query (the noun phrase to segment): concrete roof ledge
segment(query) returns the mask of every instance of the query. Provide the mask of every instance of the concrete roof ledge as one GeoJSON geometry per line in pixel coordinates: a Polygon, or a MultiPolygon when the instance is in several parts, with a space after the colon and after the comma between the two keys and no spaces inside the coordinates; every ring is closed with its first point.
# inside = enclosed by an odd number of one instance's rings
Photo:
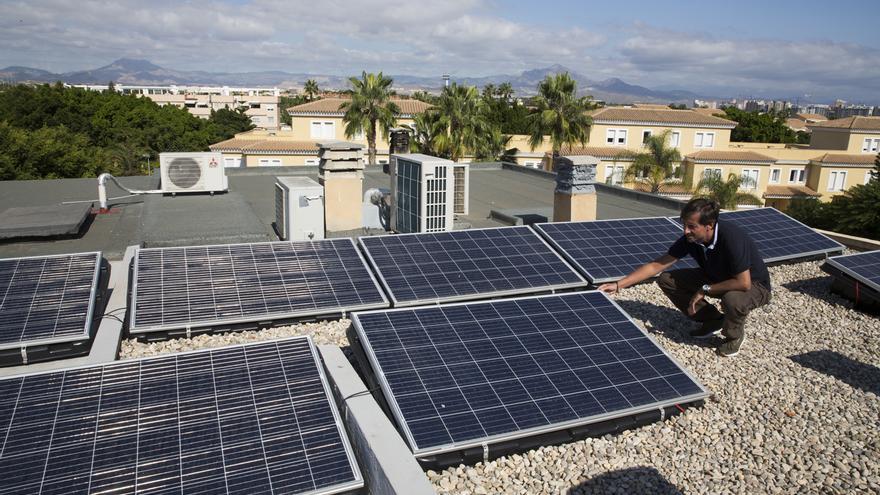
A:
{"type": "Polygon", "coordinates": [[[376,402],[339,347],[331,345],[320,345],[319,349],[360,467],[363,474],[368,493],[381,494],[431,495],[435,493],[424,472],[395,428],[376,402]]]}

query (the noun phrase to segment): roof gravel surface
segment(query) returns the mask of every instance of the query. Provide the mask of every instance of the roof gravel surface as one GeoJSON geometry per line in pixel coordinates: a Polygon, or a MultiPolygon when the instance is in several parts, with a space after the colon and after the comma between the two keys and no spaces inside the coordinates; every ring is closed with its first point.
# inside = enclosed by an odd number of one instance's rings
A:
{"type": "MultiPolygon", "coordinates": [[[[851,493],[880,492],[880,433],[877,428],[880,411],[880,318],[853,310],[850,302],[828,292],[832,278],[819,270],[819,261],[770,267],[774,288],[772,304],[751,314],[746,328],[748,339],[738,357],[726,359],[716,356],[710,342],[698,343],[686,335],[694,326],[671,305],[654,283],[626,289],[614,299],[714,394],[703,408],[691,408],[682,415],[624,433],[541,448],[470,466],[461,466],[427,474],[438,493],[480,494],[493,493],[851,493]]],[[[223,334],[147,344],[129,340],[122,342],[121,359],[307,334],[318,342],[346,346],[348,319],[247,332],[223,334]]]]}

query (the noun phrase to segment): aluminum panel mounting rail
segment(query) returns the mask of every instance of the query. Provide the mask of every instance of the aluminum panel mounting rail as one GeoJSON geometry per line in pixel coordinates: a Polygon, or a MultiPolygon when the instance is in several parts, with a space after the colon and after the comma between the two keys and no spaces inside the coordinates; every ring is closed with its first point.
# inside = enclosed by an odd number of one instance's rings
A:
{"type": "MultiPolygon", "coordinates": [[[[535,224],[535,229],[542,235],[593,284],[597,284],[621,279],[638,267],[666,253],[671,245],[682,236],[682,230],[680,226],[672,224],[664,217],[648,217],[575,222],[560,222],[535,224]]],[[[696,261],[689,257],[680,260],[674,265],[673,269],[697,267],[696,261]]]]}
{"type": "Polygon", "coordinates": [[[100,252],[31,257],[0,259],[0,349],[23,349],[33,346],[91,340],[94,314],[98,292],[102,258],[100,252]]]}
{"type": "Polygon", "coordinates": [[[368,237],[360,237],[359,242],[396,307],[431,304],[586,287],[588,283],[571,266],[528,226],[515,226],[464,230],[447,232],[404,234],[368,237]]]}
{"type": "Polygon", "coordinates": [[[480,302],[460,303],[429,307],[357,312],[352,317],[354,330],[396,420],[415,456],[422,457],[497,443],[640,414],[644,412],[703,400],[708,394],[705,388],[607,296],[598,290],[480,302]]]}
{"type": "Polygon", "coordinates": [[[336,493],[363,487],[363,481],[314,346],[308,336],[296,338],[160,356],[0,379],[0,493],[66,494],[109,493],[336,493]]]}
{"type": "Polygon", "coordinates": [[[129,334],[136,335],[172,330],[210,328],[216,329],[247,323],[334,315],[355,310],[389,307],[388,300],[352,239],[339,238],[311,241],[254,243],[185,247],[139,249],[133,265],[133,284],[129,314],[129,334]]]}

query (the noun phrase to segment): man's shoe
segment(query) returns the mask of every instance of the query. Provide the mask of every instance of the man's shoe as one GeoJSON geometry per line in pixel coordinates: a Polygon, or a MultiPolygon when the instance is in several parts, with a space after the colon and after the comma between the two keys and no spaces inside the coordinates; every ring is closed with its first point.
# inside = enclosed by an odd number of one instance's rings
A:
{"type": "Polygon", "coordinates": [[[722,328],[724,320],[722,318],[717,320],[711,320],[703,322],[700,328],[697,329],[690,332],[690,336],[696,339],[707,339],[719,334],[722,328]]]}
{"type": "Polygon", "coordinates": [[[742,346],[745,341],[745,335],[739,339],[727,339],[716,349],[716,353],[720,356],[725,357],[732,357],[736,356],[739,352],[742,346]]]}

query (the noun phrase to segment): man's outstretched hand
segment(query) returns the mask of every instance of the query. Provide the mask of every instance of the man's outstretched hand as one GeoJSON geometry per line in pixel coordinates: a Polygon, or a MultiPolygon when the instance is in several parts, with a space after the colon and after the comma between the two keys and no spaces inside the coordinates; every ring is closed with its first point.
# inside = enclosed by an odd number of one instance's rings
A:
{"type": "Polygon", "coordinates": [[[608,294],[613,294],[617,292],[618,292],[618,285],[619,284],[611,282],[613,283],[607,283],[603,284],[598,287],[598,290],[608,294]]]}

